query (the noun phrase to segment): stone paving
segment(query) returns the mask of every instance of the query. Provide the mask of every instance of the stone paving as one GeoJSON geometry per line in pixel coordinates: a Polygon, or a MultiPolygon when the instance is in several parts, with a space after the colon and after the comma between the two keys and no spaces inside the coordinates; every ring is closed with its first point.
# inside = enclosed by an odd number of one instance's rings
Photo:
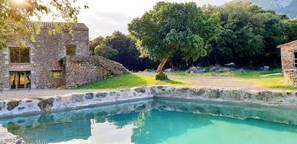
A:
{"type": "Polygon", "coordinates": [[[0,94],[0,100],[15,99],[32,98],[42,97],[51,96],[56,96],[63,95],[71,93],[79,93],[94,92],[99,90],[69,90],[65,89],[61,90],[49,89],[39,89],[37,90],[16,90],[4,91],[1,93],[0,94]]]}

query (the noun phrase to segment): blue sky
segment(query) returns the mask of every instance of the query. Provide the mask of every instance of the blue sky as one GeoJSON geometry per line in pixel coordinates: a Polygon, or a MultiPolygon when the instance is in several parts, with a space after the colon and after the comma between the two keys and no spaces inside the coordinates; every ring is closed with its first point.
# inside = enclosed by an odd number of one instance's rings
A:
{"type": "MultiPolygon", "coordinates": [[[[118,30],[127,34],[128,34],[127,25],[133,18],[139,17],[143,15],[147,11],[151,9],[159,0],[79,0],[78,3],[88,5],[90,9],[82,10],[79,16],[79,22],[84,23],[89,27],[90,31],[90,38],[94,38],[100,35],[103,36],[111,35],[115,30],[118,30]]],[[[197,3],[197,5],[201,6],[206,4],[221,5],[230,0],[164,0],[162,1],[175,2],[186,2],[193,1],[197,3]]]]}

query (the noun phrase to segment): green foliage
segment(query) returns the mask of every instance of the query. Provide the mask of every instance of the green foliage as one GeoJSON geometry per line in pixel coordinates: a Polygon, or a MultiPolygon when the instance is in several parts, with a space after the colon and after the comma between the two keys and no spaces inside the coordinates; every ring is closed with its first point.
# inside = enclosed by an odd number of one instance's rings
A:
{"type": "Polygon", "coordinates": [[[155,79],[158,80],[168,80],[168,76],[163,72],[160,72],[155,74],[155,79]]]}
{"type": "Polygon", "coordinates": [[[289,28],[287,32],[288,41],[292,41],[297,40],[297,18],[293,19],[289,21],[288,20],[289,28]]]}
{"type": "MultiPolygon", "coordinates": [[[[77,23],[77,16],[82,8],[78,6],[74,6],[75,1],[67,0],[50,0],[46,1],[38,0],[25,0],[21,2],[18,2],[14,0],[0,0],[0,50],[6,47],[6,45],[9,40],[16,40],[16,44],[24,47],[28,41],[36,42],[35,41],[34,35],[39,33],[42,26],[37,23],[33,25],[30,25],[30,17],[35,17],[40,20],[42,16],[46,14],[51,16],[55,19],[59,18],[65,20],[67,23],[58,26],[50,30],[49,33],[54,34],[58,32],[63,29],[67,28],[71,31],[72,22],[77,23]]],[[[88,8],[85,5],[84,8],[88,8]]]]}
{"type": "Polygon", "coordinates": [[[101,45],[106,45],[105,42],[105,38],[102,36],[98,36],[100,37],[97,37],[91,41],[90,48],[93,52],[94,51],[96,46],[101,45]]]}
{"type": "Polygon", "coordinates": [[[172,58],[178,53],[182,53],[183,59],[187,60],[191,59],[196,60],[200,57],[206,55],[206,47],[209,41],[212,39],[219,33],[220,29],[218,18],[214,16],[206,16],[197,6],[194,2],[184,3],[180,3],[158,2],[153,9],[145,13],[142,17],[134,19],[129,25],[129,31],[133,37],[135,37],[137,41],[136,46],[140,50],[141,56],[146,56],[153,60],[161,60],[164,58],[172,58]]]}
{"type": "Polygon", "coordinates": [[[122,32],[116,31],[112,34],[112,35],[105,38],[101,36],[98,37],[93,40],[90,47],[94,47],[93,50],[96,46],[101,45],[106,45],[106,46],[118,51],[118,54],[109,58],[120,63],[127,68],[131,70],[144,70],[149,68],[153,68],[155,66],[154,63],[147,58],[140,58],[140,53],[136,48],[135,44],[136,40],[132,38],[128,35],[123,34],[122,32]]]}
{"type": "Polygon", "coordinates": [[[172,80],[160,81],[156,80],[152,77],[139,75],[137,74],[127,74],[123,75],[120,75],[111,77],[107,79],[99,81],[86,84],[79,87],[79,88],[84,89],[106,89],[125,88],[129,88],[141,86],[152,85],[179,84],[184,84],[183,82],[179,81],[172,80]]]}
{"type": "Polygon", "coordinates": [[[100,45],[96,46],[94,51],[96,55],[102,56],[110,59],[111,58],[112,58],[119,54],[119,52],[117,50],[105,45],[100,45]]]}
{"type": "Polygon", "coordinates": [[[241,2],[230,2],[221,7],[216,7],[212,6],[204,7],[204,11],[207,13],[217,13],[220,18],[221,23],[222,27],[222,32],[219,36],[219,38],[211,42],[212,47],[209,51],[209,58],[215,59],[219,63],[223,63],[234,62],[241,65],[248,65],[256,63],[265,62],[273,62],[278,63],[274,61],[280,58],[279,50],[275,48],[286,41],[285,33],[288,27],[286,23],[287,19],[282,15],[278,15],[271,11],[265,11],[260,7],[251,3],[241,2]],[[239,61],[242,63],[238,63],[239,61]]]}

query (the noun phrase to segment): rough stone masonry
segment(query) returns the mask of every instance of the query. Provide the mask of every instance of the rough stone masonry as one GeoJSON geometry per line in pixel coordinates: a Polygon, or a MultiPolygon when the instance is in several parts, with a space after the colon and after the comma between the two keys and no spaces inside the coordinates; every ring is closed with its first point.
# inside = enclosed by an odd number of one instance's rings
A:
{"type": "Polygon", "coordinates": [[[36,42],[27,42],[27,48],[29,52],[25,53],[21,53],[21,48],[12,41],[8,43],[7,48],[0,52],[0,89],[3,88],[4,90],[24,88],[41,89],[64,87],[75,87],[82,84],[93,81],[103,79],[103,78],[113,74],[122,74],[128,72],[123,66],[119,64],[98,56],[90,56],[89,43],[89,29],[85,24],[79,23],[72,27],[73,33],[70,34],[68,31],[62,31],[57,34],[51,35],[48,33],[49,29],[53,28],[62,23],[50,22],[42,22],[42,31],[37,35],[35,37],[36,42]],[[68,55],[68,50],[71,50],[71,55],[68,55]],[[107,69],[107,68],[115,67],[111,69],[107,69]],[[111,66],[104,66],[109,65],[111,66]]]}

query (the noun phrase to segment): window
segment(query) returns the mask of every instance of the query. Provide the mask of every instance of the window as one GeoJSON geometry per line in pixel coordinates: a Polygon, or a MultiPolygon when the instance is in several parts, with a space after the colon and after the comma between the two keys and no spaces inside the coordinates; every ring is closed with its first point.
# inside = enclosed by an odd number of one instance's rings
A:
{"type": "Polygon", "coordinates": [[[75,56],[76,54],[76,46],[66,46],[66,55],[69,56],[75,56]]]}
{"type": "Polygon", "coordinates": [[[53,70],[52,73],[53,78],[56,79],[60,79],[62,76],[62,71],[60,70],[53,70]]]}
{"type": "Polygon", "coordinates": [[[21,48],[17,47],[13,47],[11,48],[10,49],[10,62],[13,63],[30,63],[30,53],[29,48],[21,48]]]}
{"type": "Polygon", "coordinates": [[[297,68],[297,51],[294,51],[294,68],[297,68]]]}
{"type": "Polygon", "coordinates": [[[10,88],[13,89],[30,88],[31,86],[31,72],[29,71],[11,71],[9,72],[10,76],[10,88]]]}

